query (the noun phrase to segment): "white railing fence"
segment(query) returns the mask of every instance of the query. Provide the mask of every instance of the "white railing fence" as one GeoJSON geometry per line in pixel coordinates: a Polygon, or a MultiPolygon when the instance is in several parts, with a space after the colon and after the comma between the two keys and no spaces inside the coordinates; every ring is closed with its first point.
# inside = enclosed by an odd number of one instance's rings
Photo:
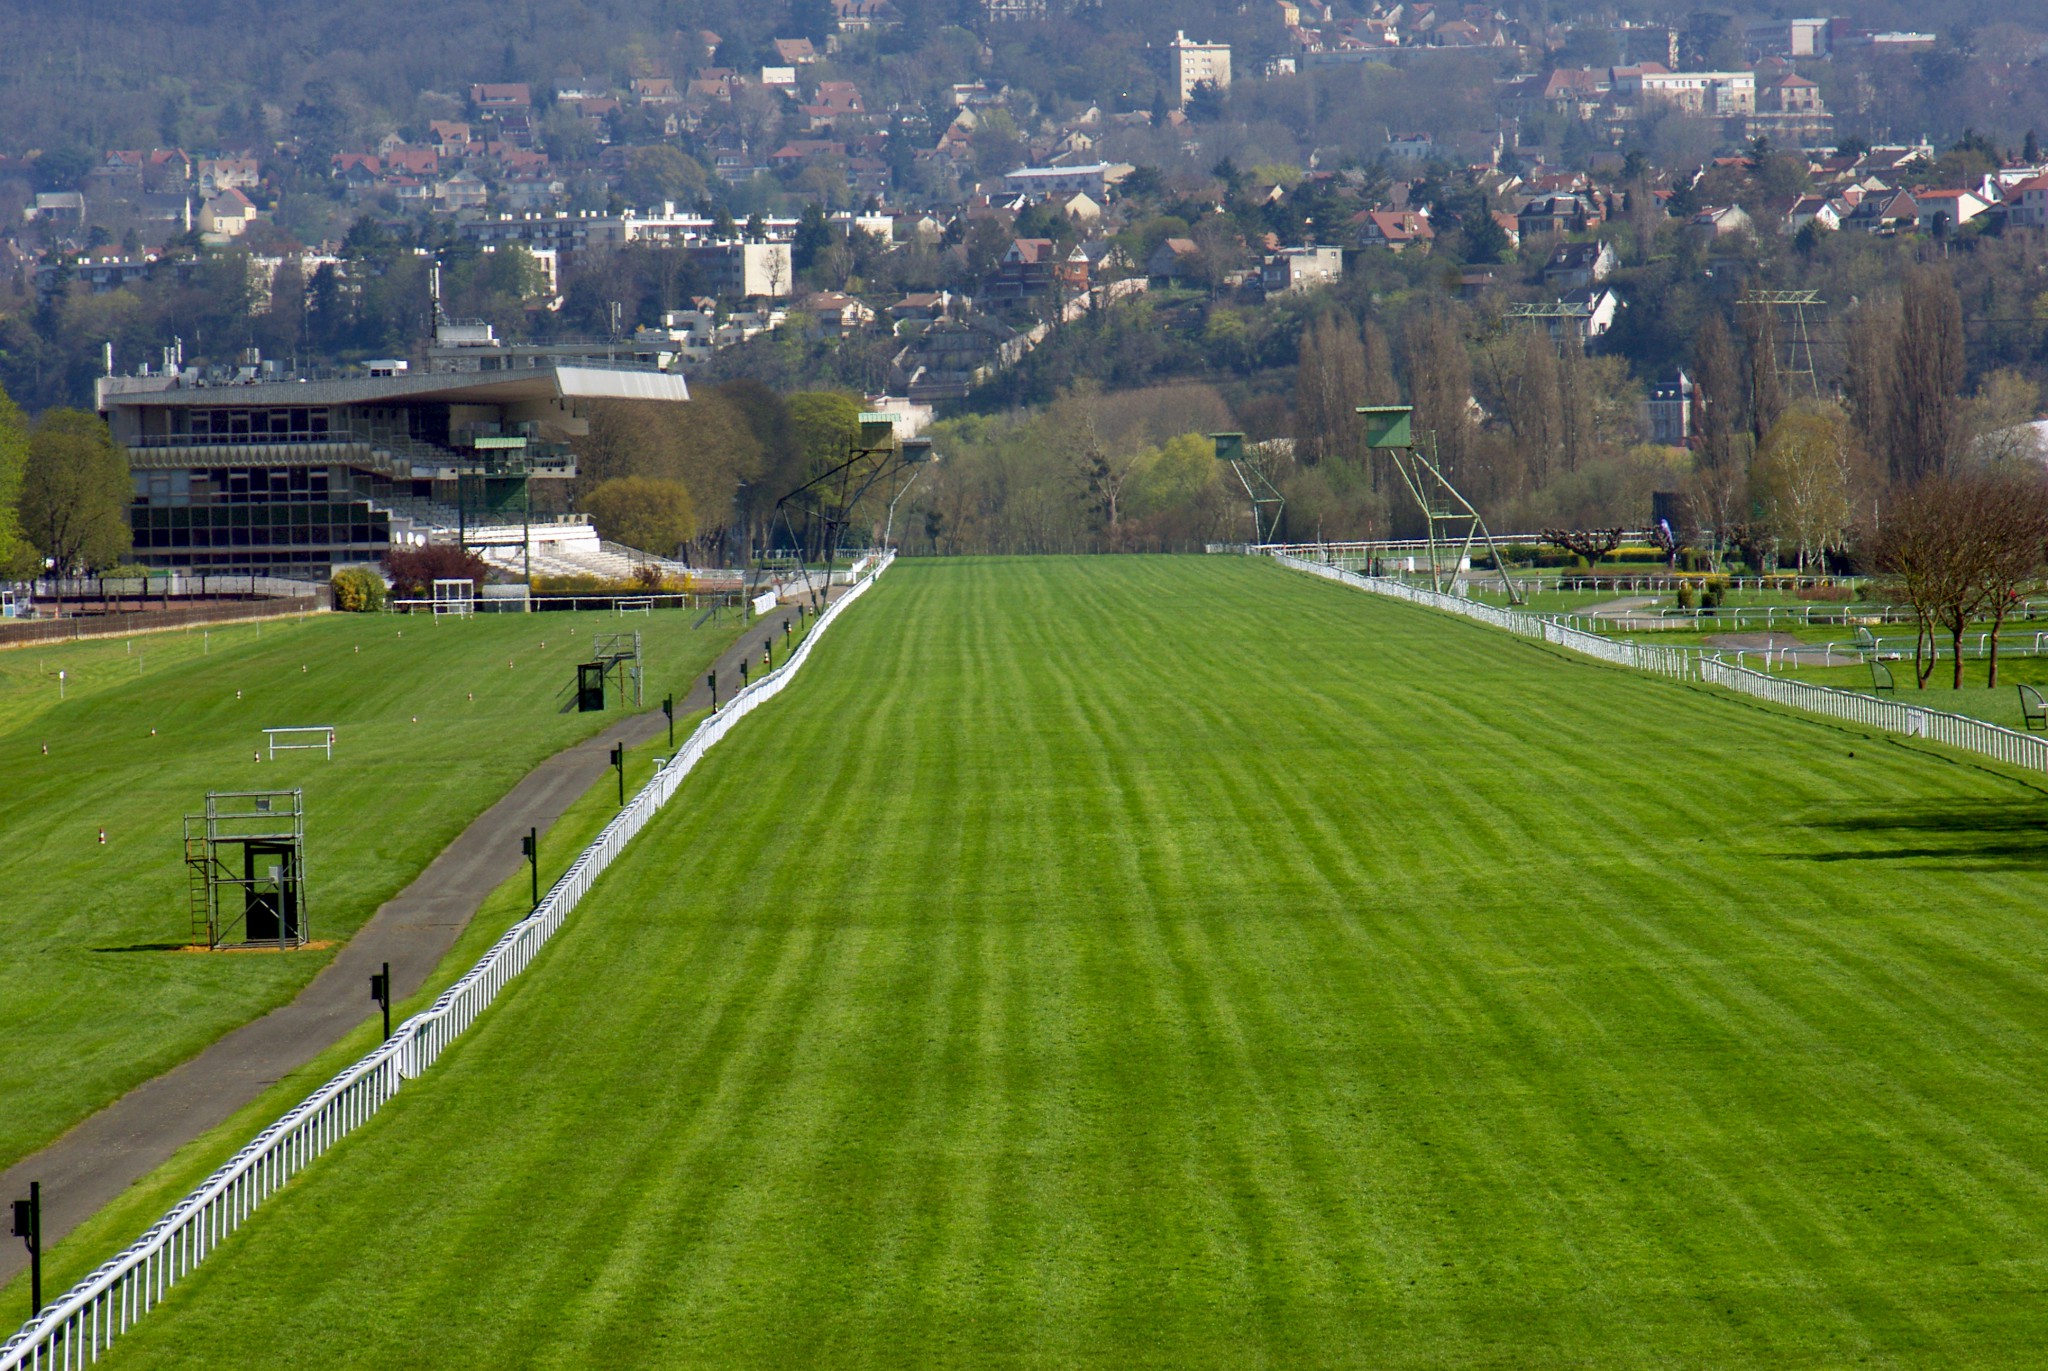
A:
{"type": "Polygon", "coordinates": [[[0,1346],[0,1371],[77,1367],[93,1362],[269,1196],[336,1142],[374,1115],[408,1080],[422,1074],[532,960],[614,859],[666,803],[695,764],[745,716],[783,690],[836,617],[863,594],[894,559],[886,553],[874,562],[868,575],[829,606],[783,665],[752,682],[697,727],[675,754],[579,856],[531,914],[514,926],[429,1008],[406,1021],[385,1043],[345,1069],[267,1129],[177,1204],[130,1246],[86,1277],[0,1346]]]}
{"type": "Polygon", "coordinates": [[[1922,737],[1989,756],[2031,770],[2048,772],[2048,738],[2015,731],[1972,717],[1886,700],[1874,696],[1785,679],[1711,657],[1700,662],[1700,679],[1771,702],[1908,736],[1922,737]]]}
{"type": "Polygon", "coordinates": [[[1376,594],[1407,601],[1471,619],[1529,638],[1538,639],[1603,661],[1682,679],[1695,675],[1690,665],[1699,655],[1682,649],[1638,644],[1590,634],[1527,611],[1499,607],[1406,584],[1390,578],[1367,576],[1326,563],[1311,561],[1277,552],[1274,559],[1283,565],[1376,594]]]}
{"type": "Polygon", "coordinates": [[[2048,772],[2048,738],[2019,732],[1971,717],[1884,700],[1874,696],[1783,679],[1723,660],[1718,654],[1608,639],[1529,612],[1493,607],[1385,578],[1375,578],[1282,553],[1274,558],[1283,565],[1376,594],[1407,601],[1479,621],[1525,637],[1536,638],[1603,661],[1677,679],[1696,679],[1790,707],[1913,737],[1923,737],[2032,770],[2048,772]]]}

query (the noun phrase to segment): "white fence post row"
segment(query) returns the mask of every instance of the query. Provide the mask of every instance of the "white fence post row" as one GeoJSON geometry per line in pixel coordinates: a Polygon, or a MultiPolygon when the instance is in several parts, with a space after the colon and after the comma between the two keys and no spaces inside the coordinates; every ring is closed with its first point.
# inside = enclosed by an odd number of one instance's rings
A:
{"type": "Polygon", "coordinates": [[[1721,660],[1720,656],[1604,638],[1525,611],[1498,608],[1276,552],[1274,557],[1280,564],[1369,592],[1407,601],[1486,623],[1526,637],[1535,637],[1590,657],[1676,679],[1697,679],[1790,707],[1977,752],[2031,770],[2048,772],[2048,738],[2016,731],[1967,716],[1882,700],[1868,695],[1787,680],[1721,660]]]}
{"type": "Polygon", "coordinates": [[[129,1247],[94,1271],[0,1345],[0,1371],[80,1366],[94,1361],[283,1184],[377,1112],[408,1080],[421,1075],[531,961],[614,858],[679,788],[682,778],[738,721],[784,689],[827,627],[893,563],[894,553],[884,553],[817,621],[783,665],[756,679],[696,728],[675,755],[579,855],[531,914],[507,931],[470,971],[374,1050],[338,1074],[268,1128],[174,1206],[129,1247]]]}
{"type": "Polygon", "coordinates": [[[1884,700],[1868,695],[1784,679],[1715,658],[1701,660],[1701,680],[1789,707],[1912,737],[1920,737],[1982,754],[2032,771],[2048,772],[2048,739],[2009,729],[1973,717],[1884,700]]]}

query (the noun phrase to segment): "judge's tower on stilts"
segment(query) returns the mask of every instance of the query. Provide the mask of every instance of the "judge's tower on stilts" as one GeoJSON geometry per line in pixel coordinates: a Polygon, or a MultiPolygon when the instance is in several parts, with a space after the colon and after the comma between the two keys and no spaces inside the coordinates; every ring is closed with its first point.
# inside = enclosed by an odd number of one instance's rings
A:
{"type": "Polygon", "coordinates": [[[1460,569],[1468,569],[1474,546],[1482,543],[1491,557],[1511,604],[1523,603],[1481,515],[1444,474],[1435,457],[1435,433],[1428,434],[1428,450],[1416,441],[1412,426],[1412,405],[1367,405],[1355,410],[1366,422],[1369,448],[1386,453],[1399,477],[1424,514],[1432,587],[1442,593],[1445,587],[1442,552],[1455,548],[1452,580],[1460,569]]]}

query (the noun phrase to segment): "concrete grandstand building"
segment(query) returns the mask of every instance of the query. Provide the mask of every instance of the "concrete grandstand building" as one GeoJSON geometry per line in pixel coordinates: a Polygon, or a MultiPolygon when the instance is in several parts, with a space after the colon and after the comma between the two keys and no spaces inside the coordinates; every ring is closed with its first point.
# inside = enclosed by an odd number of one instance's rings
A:
{"type": "Polygon", "coordinates": [[[361,373],[316,379],[289,377],[247,367],[227,376],[186,371],[100,378],[96,401],[128,458],[136,489],[131,510],[136,562],[204,573],[242,572],[324,580],[337,565],[375,561],[395,544],[459,541],[508,566],[558,573],[607,568],[622,559],[603,548],[582,516],[532,513],[563,508],[565,482],[576,475],[575,442],[588,434],[587,403],[607,399],[687,401],[683,376],[617,362],[476,349],[457,366],[438,356],[419,372],[400,362],[368,364],[361,373]],[[554,552],[585,548],[601,555],[593,565],[554,552]]]}

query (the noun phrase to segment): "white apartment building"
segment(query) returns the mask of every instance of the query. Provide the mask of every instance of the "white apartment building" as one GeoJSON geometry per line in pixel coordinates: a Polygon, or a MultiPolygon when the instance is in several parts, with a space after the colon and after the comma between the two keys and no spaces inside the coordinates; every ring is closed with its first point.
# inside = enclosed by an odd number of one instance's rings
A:
{"type": "Polygon", "coordinates": [[[1180,106],[1185,109],[1198,85],[1208,83],[1220,90],[1231,85],[1231,50],[1228,44],[1191,41],[1182,30],[1169,47],[1171,62],[1170,77],[1177,91],[1180,106]]]}
{"type": "Polygon", "coordinates": [[[1632,103],[1658,99],[1690,112],[1712,115],[1754,114],[1756,110],[1755,75],[1751,72],[1669,72],[1652,63],[1640,67],[1615,69],[1613,89],[1618,98],[1632,103]]]}

